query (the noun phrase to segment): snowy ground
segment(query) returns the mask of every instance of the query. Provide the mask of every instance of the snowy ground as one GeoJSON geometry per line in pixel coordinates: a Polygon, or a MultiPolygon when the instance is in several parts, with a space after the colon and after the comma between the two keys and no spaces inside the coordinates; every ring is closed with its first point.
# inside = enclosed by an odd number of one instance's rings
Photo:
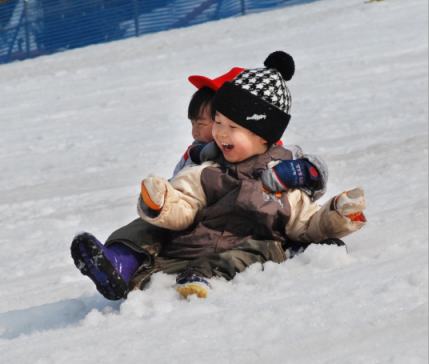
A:
{"type": "Polygon", "coordinates": [[[426,0],[388,0],[366,4],[363,0],[325,0],[303,5],[77,50],[0,67],[0,351],[1,363],[325,363],[428,363],[428,5],[426,0]],[[349,255],[340,249],[313,247],[299,257],[279,265],[254,266],[231,282],[213,281],[214,289],[207,301],[180,301],[172,287],[175,277],[158,274],[147,291],[132,293],[127,301],[112,303],[99,296],[90,281],[77,272],[68,253],[73,234],[86,229],[104,240],[111,231],[133,219],[140,179],[150,173],[168,176],[190,139],[190,126],[185,116],[188,99],[194,90],[185,78],[192,72],[215,76],[234,66],[257,67],[272,50],[285,49],[294,56],[298,71],[289,85],[293,95],[292,120],[283,140],[288,144],[299,144],[308,152],[323,155],[330,167],[329,196],[359,184],[367,193],[369,223],[365,229],[347,238],[349,255]]]}

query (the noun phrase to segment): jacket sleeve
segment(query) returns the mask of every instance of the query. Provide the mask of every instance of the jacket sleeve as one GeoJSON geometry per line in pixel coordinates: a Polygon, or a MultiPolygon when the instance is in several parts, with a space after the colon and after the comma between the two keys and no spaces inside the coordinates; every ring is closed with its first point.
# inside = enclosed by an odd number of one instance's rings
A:
{"type": "Polygon", "coordinates": [[[183,169],[186,167],[195,165],[191,159],[189,155],[189,151],[192,146],[193,145],[189,146],[184,154],[176,165],[173,172],[173,178],[183,169]]]}
{"type": "Polygon", "coordinates": [[[206,197],[201,182],[201,173],[205,168],[214,164],[212,162],[208,162],[201,165],[187,168],[178,173],[175,177],[168,181],[159,177],[155,177],[166,187],[166,192],[164,204],[159,214],[154,217],[149,216],[142,207],[141,200],[139,198],[138,209],[138,214],[144,220],[153,225],[176,231],[184,230],[192,224],[198,211],[206,206],[206,197]]]}
{"type": "Polygon", "coordinates": [[[366,223],[357,221],[353,221],[343,216],[336,211],[331,209],[332,199],[328,200],[324,205],[320,206],[310,200],[309,196],[299,190],[289,190],[288,197],[291,208],[291,216],[286,227],[286,233],[289,238],[295,241],[306,242],[316,242],[328,238],[340,238],[360,229],[366,223]]]}

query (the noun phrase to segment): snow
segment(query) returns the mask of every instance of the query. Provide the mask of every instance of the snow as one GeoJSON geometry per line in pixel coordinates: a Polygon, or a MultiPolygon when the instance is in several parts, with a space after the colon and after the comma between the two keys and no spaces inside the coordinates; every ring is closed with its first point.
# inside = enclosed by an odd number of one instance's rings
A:
{"type": "Polygon", "coordinates": [[[389,0],[367,3],[362,0],[326,0],[62,53],[0,66],[0,224],[0,350],[2,363],[261,363],[428,363],[428,5],[426,0],[389,0]],[[229,282],[213,280],[214,289],[206,300],[180,300],[173,288],[174,276],[155,274],[148,290],[132,293],[126,301],[110,302],[99,295],[90,281],[76,270],[69,254],[70,241],[78,231],[90,231],[103,240],[115,229],[136,218],[136,200],[140,180],[150,173],[170,177],[175,164],[190,141],[190,125],[186,118],[187,103],[194,89],[185,79],[189,74],[219,75],[234,66],[259,67],[271,51],[284,48],[294,56],[298,70],[289,85],[293,96],[292,120],[283,140],[288,144],[300,144],[306,152],[323,156],[331,169],[327,197],[354,186],[365,187],[368,223],[364,229],[346,238],[349,252],[341,248],[315,246],[284,264],[255,265],[229,282]]]}

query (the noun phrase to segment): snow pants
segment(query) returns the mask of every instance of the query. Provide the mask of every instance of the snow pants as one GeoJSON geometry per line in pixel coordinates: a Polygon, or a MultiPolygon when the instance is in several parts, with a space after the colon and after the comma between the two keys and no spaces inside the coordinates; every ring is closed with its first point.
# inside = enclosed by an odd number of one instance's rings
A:
{"type": "Polygon", "coordinates": [[[137,218],[130,223],[114,231],[107,239],[105,243],[106,246],[116,243],[121,243],[136,251],[148,253],[153,256],[157,256],[160,252],[162,245],[169,237],[169,231],[152,225],[139,218],[137,218]]]}
{"type": "Polygon", "coordinates": [[[214,253],[204,256],[192,259],[180,259],[164,257],[159,255],[162,245],[168,238],[168,231],[151,225],[140,219],[136,219],[129,224],[113,232],[106,241],[106,245],[119,242],[128,246],[137,251],[147,252],[151,255],[151,259],[143,263],[139,268],[132,279],[130,285],[130,289],[142,289],[150,280],[151,275],[158,272],[163,272],[169,274],[179,274],[187,271],[191,271],[207,278],[220,277],[230,280],[238,273],[243,271],[252,264],[258,263],[262,264],[268,261],[280,263],[286,260],[286,256],[281,242],[270,240],[258,240],[250,239],[230,250],[218,253],[214,253]]]}
{"type": "Polygon", "coordinates": [[[169,274],[178,274],[190,271],[207,278],[217,277],[221,277],[227,280],[233,279],[236,274],[243,271],[252,264],[258,263],[262,264],[268,261],[280,263],[286,260],[286,255],[281,242],[270,240],[263,241],[259,240],[250,239],[230,250],[219,253],[213,253],[193,259],[177,259],[158,256],[154,258],[153,264],[149,266],[141,266],[132,279],[130,289],[142,289],[150,280],[151,275],[158,272],[163,272],[169,274]]]}

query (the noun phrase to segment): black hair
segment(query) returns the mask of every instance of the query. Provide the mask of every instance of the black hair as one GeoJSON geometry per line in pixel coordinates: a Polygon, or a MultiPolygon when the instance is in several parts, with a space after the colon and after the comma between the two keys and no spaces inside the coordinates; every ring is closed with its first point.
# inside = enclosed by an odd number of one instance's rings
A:
{"type": "Polygon", "coordinates": [[[200,115],[203,109],[208,106],[210,114],[213,116],[213,111],[212,104],[214,97],[216,93],[215,91],[207,87],[203,87],[195,92],[192,96],[188,108],[188,117],[190,120],[197,119],[200,115]]]}

